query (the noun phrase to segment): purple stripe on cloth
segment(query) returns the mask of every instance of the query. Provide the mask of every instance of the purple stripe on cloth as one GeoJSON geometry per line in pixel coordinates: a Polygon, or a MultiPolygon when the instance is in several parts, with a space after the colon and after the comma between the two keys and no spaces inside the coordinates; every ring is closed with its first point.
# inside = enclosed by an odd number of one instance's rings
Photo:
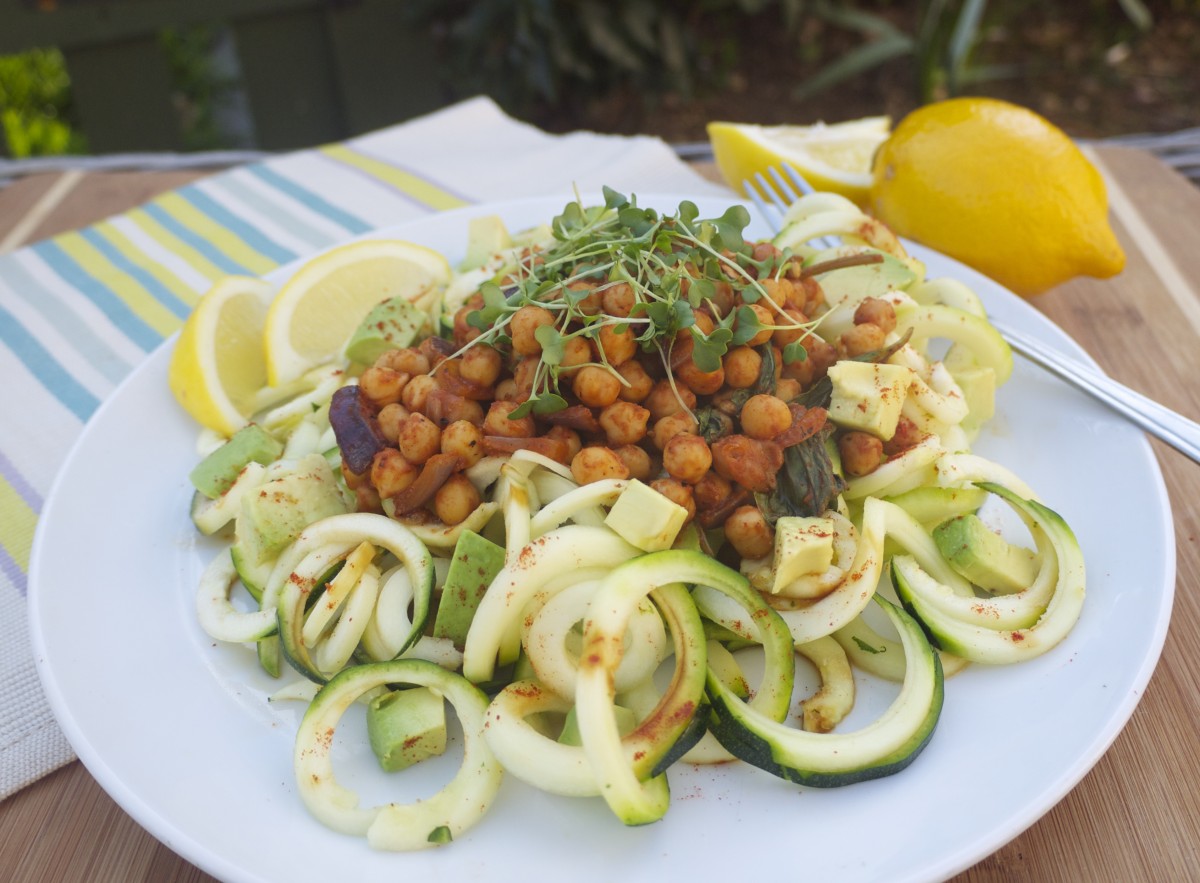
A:
{"type": "Polygon", "coordinates": [[[43,500],[41,496],[17,469],[13,463],[0,450],[0,475],[7,481],[30,508],[36,513],[41,511],[43,500]]]}
{"type": "Polygon", "coordinates": [[[27,575],[2,546],[0,546],[0,573],[8,578],[22,597],[27,596],[28,582],[27,575]]]}

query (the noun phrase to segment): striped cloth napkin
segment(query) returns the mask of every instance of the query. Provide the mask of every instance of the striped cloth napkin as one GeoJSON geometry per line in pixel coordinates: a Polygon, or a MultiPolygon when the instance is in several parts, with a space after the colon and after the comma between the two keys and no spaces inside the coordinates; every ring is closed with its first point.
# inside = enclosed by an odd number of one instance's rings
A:
{"type": "Polygon", "coordinates": [[[0,800],[75,757],[54,721],[37,681],[26,619],[27,570],[37,518],[57,470],[91,414],[124,377],[177,328],[212,280],[226,274],[259,274],[367,231],[458,206],[517,197],[599,190],[605,184],[627,191],[729,194],[698,176],[658,139],[577,132],[556,137],[509,118],[487,99],[477,98],[401,125],[341,143],[293,153],[214,175],[93,226],[46,240],[0,257],[0,374],[3,378],[3,416],[0,420],[0,684],[0,800]]]}

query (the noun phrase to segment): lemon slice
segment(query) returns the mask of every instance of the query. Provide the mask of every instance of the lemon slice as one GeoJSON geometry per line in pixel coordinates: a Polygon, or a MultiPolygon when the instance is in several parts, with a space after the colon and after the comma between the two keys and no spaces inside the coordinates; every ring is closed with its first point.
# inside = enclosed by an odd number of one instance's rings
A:
{"type": "Polygon", "coordinates": [[[758,173],[766,173],[768,167],[789,164],[802,174],[815,189],[841,194],[861,206],[865,204],[872,181],[871,168],[873,155],[890,131],[890,117],[880,116],[832,124],[819,123],[807,126],[766,126],[720,122],[709,123],[707,129],[717,165],[727,183],[737,191],[744,193],[743,182],[758,173]]]}
{"type": "Polygon", "coordinates": [[[255,393],[266,383],[267,375],[262,338],[262,333],[273,293],[269,284],[257,278],[232,276],[218,280],[202,298],[185,323],[173,350],[168,372],[168,384],[174,396],[191,416],[202,425],[227,437],[244,425],[251,411],[255,393]]]}
{"type": "Polygon", "coordinates": [[[395,240],[364,240],[333,249],[305,263],[280,290],[267,315],[264,338],[269,384],[281,385],[297,378],[314,367],[336,358],[369,310],[381,302],[401,295],[411,301],[450,281],[450,265],[439,252],[412,243],[395,240]]]}

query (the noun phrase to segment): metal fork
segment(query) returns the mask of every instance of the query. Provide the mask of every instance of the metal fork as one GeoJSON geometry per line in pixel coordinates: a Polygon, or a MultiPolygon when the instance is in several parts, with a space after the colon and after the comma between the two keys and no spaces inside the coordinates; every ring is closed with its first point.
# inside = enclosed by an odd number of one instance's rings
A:
{"type": "MultiPolygon", "coordinates": [[[[1066,356],[1010,326],[993,320],[991,324],[999,331],[1015,352],[1106,405],[1147,432],[1155,436],[1200,464],[1200,424],[1158,403],[1072,358],[1066,356]]],[[[762,216],[776,232],[780,231],[787,208],[803,194],[813,193],[813,188],[794,168],[784,165],[781,169],[770,167],[767,176],[757,172],[753,180],[742,181],[744,189],[762,216]]],[[[832,247],[840,244],[833,236],[812,240],[819,247],[832,247]]]]}

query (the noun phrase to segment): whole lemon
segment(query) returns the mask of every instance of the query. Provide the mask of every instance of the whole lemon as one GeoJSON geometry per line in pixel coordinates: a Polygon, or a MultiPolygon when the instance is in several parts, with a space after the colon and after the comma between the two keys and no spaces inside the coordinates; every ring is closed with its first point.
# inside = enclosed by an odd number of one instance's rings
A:
{"type": "Polygon", "coordinates": [[[905,117],[878,150],[873,161],[869,207],[874,214],[896,231],[976,268],[1022,296],[1033,296],[1080,274],[1104,278],[1120,273],[1126,258],[1108,222],[1106,190],[1100,174],[1065,133],[1031,110],[1004,101],[982,98],[959,98],[926,105],[905,117]]]}

